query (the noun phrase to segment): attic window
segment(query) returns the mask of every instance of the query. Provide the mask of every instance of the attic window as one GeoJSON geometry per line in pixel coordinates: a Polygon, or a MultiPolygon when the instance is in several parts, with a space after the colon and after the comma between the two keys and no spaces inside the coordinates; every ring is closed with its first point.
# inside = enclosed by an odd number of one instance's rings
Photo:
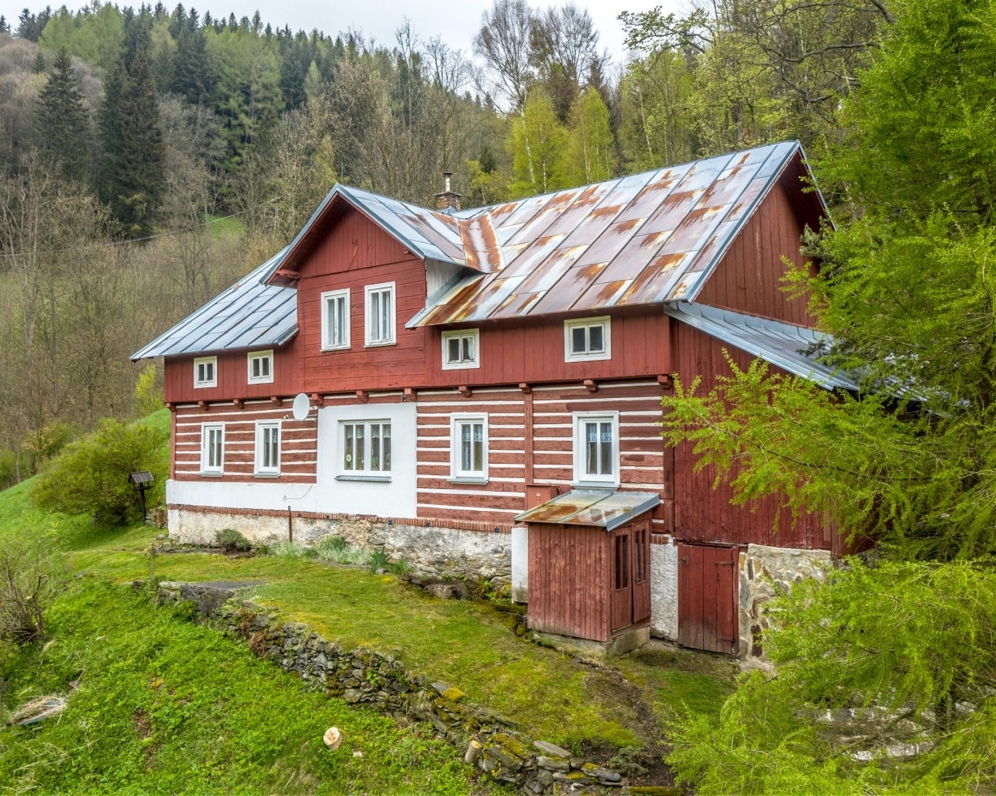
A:
{"type": "Polygon", "coordinates": [[[610,331],[610,317],[606,316],[573,320],[565,321],[565,361],[581,361],[604,360],[611,358],[610,331]]]}
{"type": "Polygon", "coordinates": [[[455,331],[442,332],[442,370],[480,368],[479,349],[479,329],[466,329],[455,331]]]}
{"type": "Polygon", "coordinates": [[[350,348],[350,320],[349,316],[350,296],[350,289],[346,289],[323,293],[321,297],[322,325],[322,350],[338,350],[350,348]]]}
{"type": "Polygon", "coordinates": [[[209,388],[217,386],[217,356],[194,358],[194,388],[209,388]]]}
{"type": "Polygon", "coordinates": [[[392,345],[396,343],[395,314],[395,282],[365,286],[366,305],[366,346],[392,345]]]}
{"type": "Polygon", "coordinates": [[[248,353],[248,383],[272,383],[274,379],[273,370],[273,350],[268,351],[248,353]]]}

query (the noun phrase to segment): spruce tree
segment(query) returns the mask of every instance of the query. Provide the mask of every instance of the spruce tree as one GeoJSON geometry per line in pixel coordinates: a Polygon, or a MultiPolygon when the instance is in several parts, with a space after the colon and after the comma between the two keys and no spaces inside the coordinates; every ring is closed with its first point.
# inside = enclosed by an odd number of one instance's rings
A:
{"type": "Polygon", "coordinates": [[[89,116],[80,87],[80,81],[73,69],[71,59],[65,49],[59,51],[46,84],[39,94],[36,121],[40,153],[45,159],[59,170],[66,179],[84,182],[89,175],[89,116]]]}

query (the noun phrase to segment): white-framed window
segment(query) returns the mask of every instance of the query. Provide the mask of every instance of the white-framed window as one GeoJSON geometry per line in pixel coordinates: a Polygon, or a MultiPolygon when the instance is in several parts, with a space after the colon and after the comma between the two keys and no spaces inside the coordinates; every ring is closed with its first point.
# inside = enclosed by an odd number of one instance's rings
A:
{"type": "Polygon", "coordinates": [[[211,356],[209,357],[200,357],[194,359],[194,388],[208,388],[217,386],[217,356],[211,356]]]}
{"type": "Polygon", "coordinates": [[[488,420],[486,415],[453,414],[451,418],[451,480],[483,482],[488,480],[488,420]]]}
{"type": "Polygon", "coordinates": [[[250,352],[248,355],[248,383],[271,383],[274,379],[274,363],[273,350],[258,352],[250,352]]]}
{"type": "Polygon", "coordinates": [[[281,425],[279,421],[257,421],[255,428],[255,474],[260,475],[279,475],[280,471],[281,443],[281,425]]]}
{"type": "Polygon", "coordinates": [[[338,350],[350,348],[350,289],[321,293],[322,350],[338,350]]]}
{"type": "Polygon", "coordinates": [[[603,360],[611,358],[611,332],[609,315],[600,317],[570,320],[564,321],[565,337],[565,361],[580,361],[603,360]]]}
{"type": "Polygon", "coordinates": [[[365,286],[365,344],[369,346],[390,345],[396,342],[395,282],[365,286]]]}
{"type": "Polygon", "coordinates": [[[201,465],[200,469],[203,474],[212,474],[219,475],[223,473],[224,451],[224,424],[203,424],[201,440],[201,465]]]}
{"type": "Polygon", "coordinates": [[[463,330],[446,331],[442,333],[442,370],[456,369],[480,368],[479,346],[480,335],[478,329],[465,329],[463,330]]]}
{"type": "Polygon", "coordinates": [[[352,477],[377,480],[390,480],[392,449],[391,426],[390,420],[376,420],[350,421],[340,421],[340,478],[348,478],[352,477]]]}
{"type": "Polygon", "coordinates": [[[619,424],[617,411],[607,413],[575,413],[574,418],[574,479],[577,484],[597,486],[618,486],[620,482],[619,475],[619,424]]]}

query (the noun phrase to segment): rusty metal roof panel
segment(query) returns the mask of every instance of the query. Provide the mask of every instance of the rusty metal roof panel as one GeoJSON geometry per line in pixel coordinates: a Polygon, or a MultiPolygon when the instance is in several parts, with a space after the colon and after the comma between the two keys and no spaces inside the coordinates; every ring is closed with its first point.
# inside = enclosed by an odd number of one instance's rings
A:
{"type": "Polygon", "coordinates": [[[656,493],[619,491],[612,489],[577,489],[557,497],[516,516],[514,521],[529,523],[548,523],[602,528],[608,532],[622,526],[660,504],[660,495],[656,493]]]}
{"type": "Polygon", "coordinates": [[[190,355],[212,353],[228,350],[259,348],[283,345],[297,333],[297,289],[268,285],[265,281],[269,274],[278,267],[287,250],[285,249],[130,357],[133,361],[161,356],[190,355]]]}

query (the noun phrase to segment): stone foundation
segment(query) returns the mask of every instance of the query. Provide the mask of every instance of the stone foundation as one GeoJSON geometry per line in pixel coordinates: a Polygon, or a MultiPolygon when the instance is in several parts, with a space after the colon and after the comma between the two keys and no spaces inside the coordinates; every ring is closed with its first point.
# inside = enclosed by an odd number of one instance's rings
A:
{"type": "Polygon", "coordinates": [[[678,636],[678,559],[677,548],[672,539],[668,538],[666,543],[654,542],[651,546],[650,566],[651,586],[651,632],[654,636],[674,641],[678,636]]]}
{"type": "Polygon", "coordinates": [[[793,584],[809,578],[823,579],[833,566],[830,552],[825,550],[810,550],[783,548],[751,544],[739,557],[739,603],[740,655],[746,659],[764,659],[763,633],[769,626],[769,620],[765,613],[765,604],[778,594],[787,592],[793,584]]]}
{"type": "Polygon", "coordinates": [[[230,528],[240,531],[253,545],[270,544],[288,540],[292,534],[294,542],[309,544],[331,535],[341,536],[354,546],[370,550],[382,550],[394,560],[403,559],[417,571],[431,577],[460,577],[498,579],[506,585],[511,583],[511,534],[438,527],[426,527],[387,519],[364,517],[332,517],[326,518],[269,513],[249,514],[229,514],[216,510],[212,511],[173,507],[169,511],[168,523],[170,539],[176,544],[210,545],[219,531],[230,528]]]}

